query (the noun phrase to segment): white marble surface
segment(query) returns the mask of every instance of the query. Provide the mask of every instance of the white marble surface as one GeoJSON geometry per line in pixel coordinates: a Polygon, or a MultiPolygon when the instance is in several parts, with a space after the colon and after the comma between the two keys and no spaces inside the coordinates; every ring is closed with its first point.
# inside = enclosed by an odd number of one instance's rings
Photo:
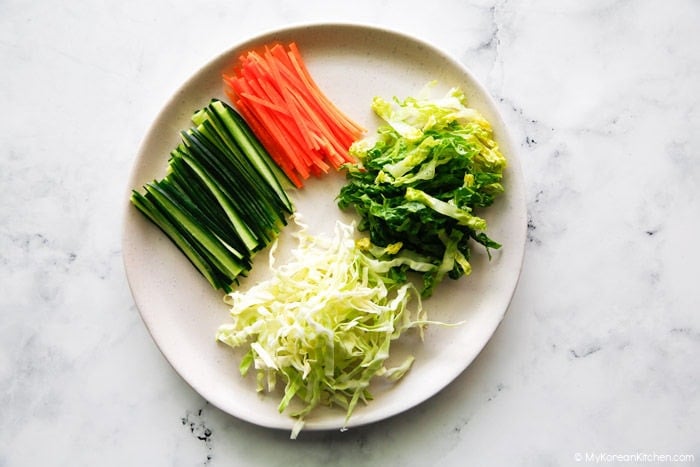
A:
{"type": "Polygon", "coordinates": [[[700,4],[696,1],[529,1],[412,1],[294,2],[281,0],[181,2],[102,1],[94,2],[0,1],[0,200],[0,466],[255,465],[274,466],[575,465],[598,463],[638,465],[700,465],[700,295],[697,267],[700,262],[700,4]],[[518,142],[527,184],[529,234],[522,278],[505,320],[476,362],[441,394],[403,415],[349,432],[304,433],[294,442],[287,433],[255,427],[218,411],[192,391],[164,360],[143,325],[128,289],[120,255],[121,216],[128,175],[140,142],[160,107],[191,73],[219,53],[251,35],[289,23],[322,22],[367,22],[415,35],[453,54],[473,71],[495,97],[518,142]],[[665,454],[695,456],[682,462],[662,462],[665,454]]]}

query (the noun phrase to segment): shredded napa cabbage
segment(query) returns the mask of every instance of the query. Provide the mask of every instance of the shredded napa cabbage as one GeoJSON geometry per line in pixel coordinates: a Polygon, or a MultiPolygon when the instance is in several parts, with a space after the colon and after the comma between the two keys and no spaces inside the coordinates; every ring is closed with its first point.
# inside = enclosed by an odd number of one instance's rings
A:
{"type": "Polygon", "coordinates": [[[389,124],[396,132],[409,141],[420,141],[426,132],[435,128],[443,128],[454,121],[463,126],[472,122],[489,131],[491,130],[491,125],[477,110],[466,106],[466,98],[462,90],[457,87],[453,87],[441,98],[429,98],[430,89],[438,83],[431,80],[416,97],[409,97],[405,99],[397,106],[381,97],[375,97],[372,102],[372,110],[389,124]]]}
{"type": "Polygon", "coordinates": [[[258,391],[273,391],[279,382],[284,385],[284,394],[278,408],[281,413],[288,409],[298,420],[292,432],[294,439],[303,425],[305,416],[320,405],[339,406],[346,410],[346,425],[357,403],[371,400],[370,383],[375,376],[384,376],[389,382],[401,379],[414,362],[411,355],[393,366],[387,366],[391,344],[409,329],[416,328],[421,337],[428,320],[418,291],[411,283],[391,273],[396,265],[373,256],[365,241],[354,239],[355,225],[337,222],[332,236],[311,235],[297,213],[291,218],[300,228],[293,233],[298,242],[289,261],[279,266],[275,265],[276,242],[270,252],[271,278],[244,291],[237,290],[224,297],[230,307],[231,322],[221,325],[215,335],[218,340],[232,347],[249,346],[239,367],[244,376],[252,366],[256,372],[258,391]],[[301,408],[291,409],[292,400],[301,408]]]}
{"type": "Polygon", "coordinates": [[[506,191],[502,183],[507,161],[500,149],[492,127],[480,112],[468,106],[466,96],[457,86],[434,98],[431,90],[438,82],[429,82],[415,97],[389,100],[378,96],[372,100],[372,109],[384,122],[374,134],[353,143],[349,150],[359,163],[346,165],[347,184],[342,187],[337,197],[338,206],[343,209],[352,207],[360,217],[357,229],[367,233],[372,244],[380,246],[402,243],[401,251],[394,255],[394,261],[404,261],[405,269],[420,273],[423,280],[422,297],[429,298],[443,278],[457,279],[471,273],[470,257],[473,242],[484,246],[490,259],[492,250],[502,246],[488,236],[486,220],[475,213],[492,205],[497,197],[506,191]]]}

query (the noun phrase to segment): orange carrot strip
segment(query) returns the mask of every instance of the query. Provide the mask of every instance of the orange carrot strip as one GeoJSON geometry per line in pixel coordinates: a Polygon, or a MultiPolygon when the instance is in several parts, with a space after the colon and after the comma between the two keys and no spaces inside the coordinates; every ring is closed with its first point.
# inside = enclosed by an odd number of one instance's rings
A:
{"type": "Polygon", "coordinates": [[[292,148],[294,144],[294,141],[285,140],[284,132],[273,118],[271,118],[266,109],[261,106],[251,103],[253,109],[270,133],[278,142],[280,147],[286,155],[295,169],[302,178],[306,179],[310,175],[306,164],[302,162],[298,155],[292,148]],[[285,146],[281,144],[286,143],[285,146]]]}
{"type": "Polygon", "coordinates": [[[300,189],[303,185],[302,181],[299,178],[287,159],[280,157],[281,152],[277,148],[276,143],[264,126],[244,102],[240,101],[234,101],[241,114],[248,123],[254,133],[265,147],[269,148],[268,151],[270,155],[275,162],[283,171],[294,185],[300,189]]]}
{"type": "Polygon", "coordinates": [[[354,161],[348,150],[351,143],[366,131],[347,117],[325,96],[309,72],[295,43],[289,44],[287,48],[277,42],[241,55],[232,73],[224,76],[225,92],[241,110],[241,114],[248,120],[252,130],[267,148],[274,160],[296,186],[301,187],[304,179],[312,175],[320,175],[329,171],[331,166],[337,169],[344,163],[354,161]]]}
{"type": "MultiPolygon", "coordinates": [[[[306,113],[314,122],[316,127],[320,131],[325,134],[325,138],[331,145],[341,152],[348,150],[338,146],[334,138],[340,136],[343,140],[347,133],[339,135],[336,128],[337,122],[327,119],[320,105],[315,105],[315,109],[311,110],[309,106],[315,104],[314,96],[309,93],[309,86],[303,86],[303,80],[299,80],[299,72],[295,77],[289,70],[290,66],[293,70],[294,66],[289,54],[284,53],[281,47],[277,47],[273,49],[275,57],[287,67],[286,72],[287,83],[294,87],[297,92],[296,97],[299,104],[305,107],[306,113]]],[[[333,151],[326,149],[327,153],[332,155],[333,151]]]]}
{"type": "Polygon", "coordinates": [[[255,102],[281,114],[290,115],[287,109],[267,100],[247,92],[244,92],[239,95],[248,100],[255,101],[255,102]]]}
{"type": "Polygon", "coordinates": [[[350,119],[342,112],[321,92],[319,87],[306,67],[296,43],[289,43],[290,59],[298,71],[309,87],[309,88],[324,105],[331,114],[338,117],[338,122],[347,127],[352,132],[362,133],[366,130],[354,122],[350,119]]]}
{"type": "Polygon", "coordinates": [[[347,150],[350,144],[359,137],[361,133],[355,132],[351,133],[346,127],[338,122],[338,117],[328,113],[319,102],[310,95],[308,89],[306,89],[306,93],[309,97],[303,102],[313,106],[313,111],[309,110],[309,114],[314,114],[320,116],[327,125],[325,128],[328,128],[334,136],[342,142],[342,146],[345,146],[344,150],[347,150]]]}
{"type": "MultiPolygon", "coordinates": [[[[339,130],[330,119],[326,118],[322,110],[318,105],[314,105],[314,101],[309,97],[308,92],[304,93],[304,90],[294,86],[296,92],[294,95],[297,104],[303,107],[306,114],[313,122],[318,131],[322,133],[327,141],[340,152],[346,152],[349,144],[345,147],[338,145],[336,139],[347,140],[347,134],[339,130]]],[[[337,168],[339,164],[333,163],[332,165],[337,168]]],[[[314,141],[319,142],[318,137],[314,141]]],[[[335,157],[333,159],[338,160],[335,157]]]]}
{"type": "Polygon", "coordinates": [[[297,118],[296,123],[300,126],[299,131],[310,130],[307,119],[308,119],[308,114],[302,117],[298,103],[293,94],[286,85],[287,84],[286,80],[283,80],[280,73],[281,69],[279,67],[280,64],[271,57],[269,57],[273,65],[277,65],[271,67],[275,74],[274,79],[283,91],[283,95],[286,103],[289,107],[291,113],[292,111],[297,118]]]}
{"type": "MultiPolygon", "coordinates": [[[[265,79],[265,73],[270,73],[275,74],[274,68],[269,65],[271,63],[263,62],[260,56],[251,54],[253,60],[247,74],[249,81],[249,85],[257,96],[261,96],[258,101],[262,103],[266,98],[275,103],[275,108],[285,108],[284,114],[293,118],[290,120],[276,118],[278,124],[286,130],[287,136],[294,140],[296,146],[299,146],[299,137],[305,134],[300,131],[294,131],[292,127],[296,125],[299,118],[297,114],[277,88],[276,83],[280,81],[273,75],[273,80],[265,79]]],[[[299,151],[302,159],[304,158],[303,151],[299,151]]]]}

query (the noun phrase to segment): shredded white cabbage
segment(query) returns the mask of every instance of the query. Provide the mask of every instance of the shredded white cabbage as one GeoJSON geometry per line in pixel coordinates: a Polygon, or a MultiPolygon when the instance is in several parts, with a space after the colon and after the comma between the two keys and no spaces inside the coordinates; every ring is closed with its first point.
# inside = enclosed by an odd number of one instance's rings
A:
{"type": "Polygon", "coordinates": [[[339,405],[346,410],[346,424],[358,402],[367,402],[371,397],[369,386],[373,377],[383,375],[388,381],[398,381],[410,368],[414,359],[411,355],[394,367],[387,368],[385,364],[390,352],[391,343],[409,329],[416,327],[421,336],[427,320],[417,289],[410,283],[392,278],[391,267],[365,253],[354,239],[355,226],[337,221],[333,236],[311,235],[296,213],[291,219],[300,227],[294,234],[298,242],[290,261],[278,267],[275,263],[276,243],[270,251],[271,278],[244,291],[234,291],[224,298],[229,305],[232,322],[220,326],[215,337],[234,348],[248,344],[249,348],[239,367],[244,376],[251,366],[256,370],[259,391],[273,391],[278,380],[285,385],[283,397],[278,408],[283,413],[292,400],[300,401],[303,407],[290,414],[298,419],[292,432],[294,438],[303,425],[304,416],[320,405],[339,405]]]}

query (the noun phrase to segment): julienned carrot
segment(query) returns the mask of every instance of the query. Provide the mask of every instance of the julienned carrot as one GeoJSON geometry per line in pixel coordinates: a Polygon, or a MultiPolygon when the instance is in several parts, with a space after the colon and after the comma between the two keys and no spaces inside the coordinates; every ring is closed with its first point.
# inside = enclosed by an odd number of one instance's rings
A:
{"type": "Polygon", "coordinates": [[[288,176],[292,182],[297,186],[301,186],[301,181],[297,176],[289,160],[281,158],[282,150],[278,148],[276,143],[271,136],[268,131],[257,118],[242,101],[234,101],[234,105],[236,106],[243,117],[261,142],[265,145],[269,152],[271,157],[274,161],[288,176]]]}
{"type": "MultiPolygon", "coordinates": [[[[320,128],[330,130],[334,135],[328,139],[332,142],[337,141],[346,146],[350,145],[355,138],[354,134],[361,134],[364,130],[350,121],[320,92],[318,87],[310,77],[307,70],[301,68],[295,55],[288,56],[277,53],[276,57],[283,62],[285,66],[282,71],[287,79],[287,84],[291,85],[294,89],[303,94],[305,98],[299,101],[299,105],[305,106],[312,105],[313,109],[306,109],[310,117],[320,117],[320,121],[315,121],[320,128]],[[348,128],[348,132],[337,131],[340,127],[333,123],[337,123],[345,127],[349,124],[354,125],[348,128]],[[351,139],[345,139],[350,135],[351,139]]],[[[295,45],[291,43],[292,50],[296,50],[295,45]]],[[[283,53],[281,48],[276,49],[283,53]]]]}
{"type": "MultiPolygon", "coordinates": [[[[237,82],[228,82],[239,94],[240,98],[237,100],[232,96],[234,103],[247,119],[255,119],[256,123],[253,130],[261,141],[271,153],[272,157],[292,180],[291,174],[297,172],[302,178],[308,178],[310,174],[310,169],[307,162],[301,159],[308,159],[303,150],[303,144],[298,143],[299,136],[293,129],[293,124],[286,109],[275,113],[274,108],[283,109],[274,102],[279,100],[264,92],[257,82],[249,83],[241,80],[237,82]],[[262,97],[258,98],[256,94],[250,94],[257,91],[262,97]],[[279,118],[274,120],[272,116],[276,114],[279,118]]],[[[297,179],[294,184],[301,187],[301,181],[297,179]]]]}
{"type": "MultiPolygon", "coordinates": [[[[258,76],[262,76],[266,79],[253,80],[253,85],[257,84],[265,91],[260,95],[265,95],[269,99],[280,104],[284,101],[290,112],[278,112],[278,126],[282,125],[287,131],[287,135],[294,141],[287,140],[287,153],[292,154],[291,158],[302,177],[307,178],[309,172],[319,173],[319,169],[323,172],[328,171],[328,166],[319,157],[309,158],[308,149],[317,151],[325,148],[330,161],[335,161],[334,166],[340,165],[339,158],[332,151],[328,153],[329,144],[319,144],[317,137],[312,138],[309,132],[314,130],[309,127],[304,116],[299,113],[299,99],[295,97],[296,93],[291,93],[288,88],[290,83],[280,75],[280,71],[287,70],[273,59],[272,50],[278,58],[282,47],[275,47],[271,49],[267,49],[264,55],[266,61],[262,63],[260,55],[249,55],[251,67],[243,68],[241,75],[251,77],[250,69],[255,69],[258,76]],[[297,165],[300,158],[311,166],[307,168],[301,168],[297,165]],[[278,92],[274,89],[270,89],[270,81],[277,83],[278,92]],[[290,127],[289,116],[294,118],[294,125],[290,127]],[[304,140],[304,145],[299,144],[300,135],[304,140]],[[294,143],[289,147],[290,142],[294,143]]],[[[336,144],[331,146],[336,151],[346,151],[343,147],[336,144]]],[[[279,132],[275,132],[280,140],[279,132]]],[[[269,118],[263,119],[269,122],[269,118]]],[[[335,142],[331,139],[331,143],[335,142]]]]}
{"type": "MultiPolygon", "coordinates": [[[[274,96],[274,92],[269,90],[265,92],[260,83],[253,81],[249,82],[243,79],[233,81],[229,80],[229,85],[239,94],[240,99],[233,103],[240,109],[246,108],[246,114],[252,114],[260,126],[265,128],[265,132],[259,130],[256,134],[261,141],[273,154],[273,158],[277,161],[280,151],[284,152],[280,145],[288,131],[292,127],[293,123],[287,114],[286,110],[282,112],[275,112],[274,107],[283,108],[284,103],[274,96]],[[259,95],[263,97],[245,98],[250,95],[259,95]],[[272,115],[279,115],[277,119],[273,120],[272,115]],[[270,102],[268,106],[260,103],[270,102]]],[[[306,163],[298,157],[292,157],[287,160],[303,177],[308,178],[310,174],[306,163]]],[[[292,154],[304,156],[303,152],[298,149],[304,146],[299,143],[297,134],[292,132],[285,142],[286,146],[292,148],[292,154]]]]}
{"type": "Polygon", "coordinates": [[[345,163],[355,161],[348,151],[349,146],[363,134],[365,130],[339,110],[323,92],[313,79],[303,60],[296,43],[292,42],[286,48],[281,44],[270,44],[259,51],[251,50],[241,55],[233,71],[223,75],[225,91],[275,161],[297,187],[302,187],[305,180],[312,176],[320,176],[333,168],[338,169],[345,163]]]}
{"type": "Polygon", "coordinates": [[[352,131],[358,131],[362,134],[365,130],[363,128],[351,120],[345,117],[341,111],[322,93],[319,87],[315,82],[305,65],[296,43],[291,43],[289,47],[290,51],[289,55],[292,62],[299,71],[304,79],[305,78],[309,86],[309,90],[315,93],[318,99],[325,104],[326,109],[332,113],[336,118],[338,123],[352,131]]]}

